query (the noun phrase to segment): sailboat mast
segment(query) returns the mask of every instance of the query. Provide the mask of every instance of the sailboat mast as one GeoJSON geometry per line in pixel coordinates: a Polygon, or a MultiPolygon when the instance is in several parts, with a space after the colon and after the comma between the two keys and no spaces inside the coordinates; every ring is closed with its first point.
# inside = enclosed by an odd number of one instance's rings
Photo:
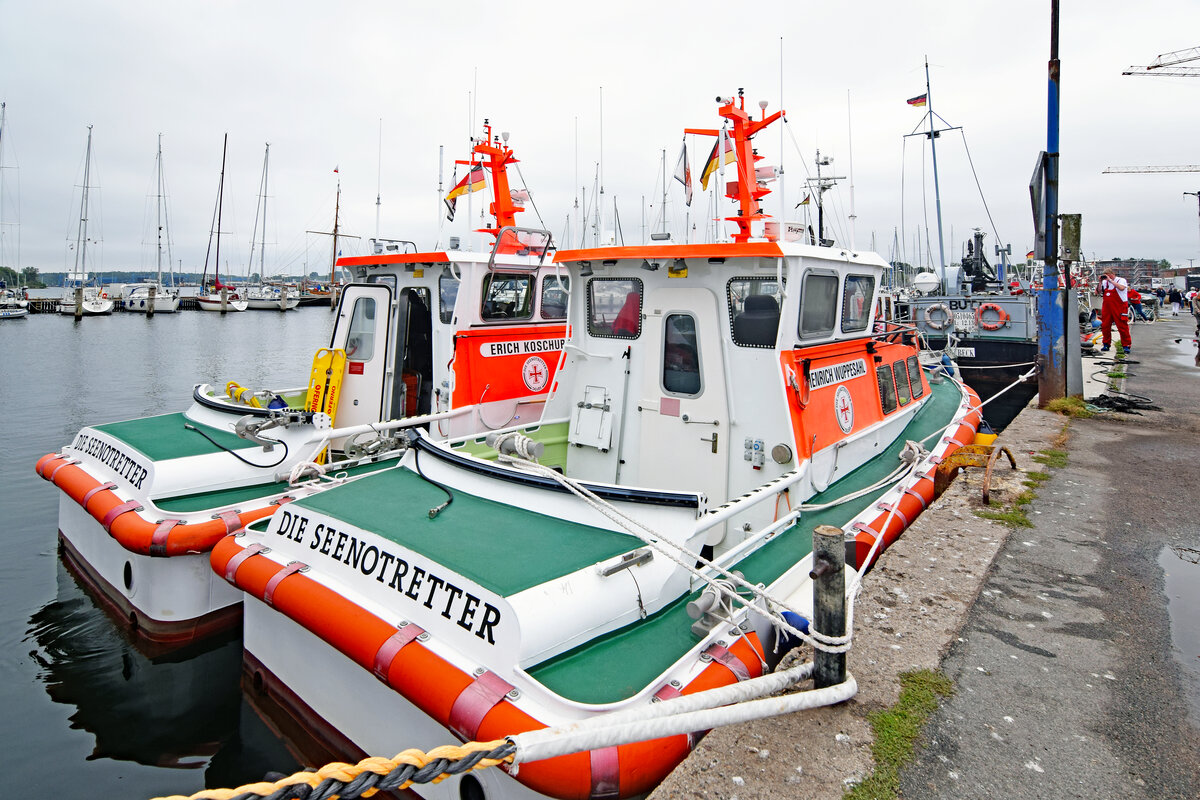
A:
{"type": "Polygon", "coordinates": [[[336,306],[337,298],[337,293],[335,288],[336,282],[336,263],[338,251],[339,220],[340,206],[340,177],[337,186],[337,191],[335,201],[335,218],[332,235],[333,246],[332,250],[330,287],[331,309],[336,306]]]}
{"type": "MultiPolygon", "coordinates": [[[[88,125],[88,134],[83,182],[81,194],[81,204],[80,221],[77,234],[75,272],[80,275],[86,268],[87,215],[88,211],[88,191],[90,180],[90,157],[92,145],[92,126],[88,125]]],[[[83,277],[78,278],[81,282],[83,277]]]]}
{"type": "Polygon", "coordinates": [[[219,256],[223,199],[223,185],[226,162],[227,140],[228,134],[226,133],[223,140],[223,145],[222,164],[219,182],[217,213],[216,240],[216,245],[214,269],[215,280],[219,290],[220,283],[219,278],[219,256]]]}
{"type": "Polygon", "coordinates": [[[269,143],[266,143],[266,148],[264,158],[264,162],[262,184],[262,223],[260,235],[260,259],[259,282],[261,283],[265,276],[265,231],[267,216],[267,189],[268,181],[269,143]]]}
{"type": "MultiPolygon", "coordinates": [[[[939,279],[944,283],[946,262],[944,254],[944,247],[937,161],[936,154],[936,134],[934,130],[934,115],[930,85],[928,61],[926,57],[925,65],[926,81],[927,88],[926,99],[928,108],[929,130],[935,193],[935,201],[938,230],[939,255],[938,270],[939,279]]],[[[942,286],[948,291],[949,287],[942,286]]]]}
{"type": "Polygon", "coordinates": [[[163,186],[162,155],[161,140],[162,134],[158,133],[157,162],[157,194],[156,201],[157,241],[156,264],[157,280],[158,286],[162,285],[161,269],[162,265],[162,239],[163,227],[162,208],[163,186]]]}

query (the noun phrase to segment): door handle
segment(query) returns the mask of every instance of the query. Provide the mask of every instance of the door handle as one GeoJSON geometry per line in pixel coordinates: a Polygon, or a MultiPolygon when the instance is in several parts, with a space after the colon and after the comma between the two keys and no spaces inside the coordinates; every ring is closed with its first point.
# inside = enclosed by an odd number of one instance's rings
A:
{"type": "Polygon", "coordinates": [[[711,437],[700,437],[701,441],[711,442],[711,452],[715,454],[718,452],[718,433],[714,432],[711,437]]]}

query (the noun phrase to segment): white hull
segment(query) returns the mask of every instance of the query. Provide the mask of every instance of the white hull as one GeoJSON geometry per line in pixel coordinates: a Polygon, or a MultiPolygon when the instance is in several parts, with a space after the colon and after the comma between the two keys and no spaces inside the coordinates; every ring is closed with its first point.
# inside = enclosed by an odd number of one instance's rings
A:
{"type": "Polygon", "coordinates": [[[27,308],[19,307],[15,307],[13,308],[0,308],[0,319],[9,319],[22,318],[28,316],[29,312],[27,308]]]}
{"type": "Polygon", "coordinates": [[[246,311],[248,307],[247,301],[242,299],[236,299],[232,297],[223,302],[219,297],[207,296],[196,297],[198,304],[202,311],[219,312],[237,312],[246,311]]]}
{"type": "MultiPolygon", "coordinates": [[[[179,306],[179,298],[177,294],[173,294],[163,290],[156,294],[153,300],[153,313],[172,313],[177,311],[179,306]]],[[[123,300],[123,307],[125,311],[140,313],[146,313],[151,302],[148,293],[142,292],[135,292],[123,300]]]]}
{"type": "Polygon", "coordinates": [[[61,536],[87,565],[92,573],[106,583],[105,594],[119,609],[121,615],[137,627],[149,631],[190,623],[198,627],[224,609],[240,605],[241,594],[215,574],[210,566],[208,553],[176,556],[169,558],[154,558],[129,551],[108,534],[96,519],[65,493],[60,493],[59,528],[61,536]]]}
{"type": "MultiPolygon", "coordinates": [[[[87,316],[98,316],[112,314],[114,306],[114,301],[106,298],[89,299],[85,298],[82,303],[82,315],[87,316]]],[[[74,300],[64,300],[60,301],[58,309],[60,314],[73,316],[76,312],[76,304],[74,300]]]]}
{"type": "Polygon", "coordinates": [[[267,310],[284,311],[296,308],[299,304],[299,297],[295,296],[289,296],[284,302],[277,298],[271,299],[259,299],[251,298],[246,301],[250,310],[267,310]]]}

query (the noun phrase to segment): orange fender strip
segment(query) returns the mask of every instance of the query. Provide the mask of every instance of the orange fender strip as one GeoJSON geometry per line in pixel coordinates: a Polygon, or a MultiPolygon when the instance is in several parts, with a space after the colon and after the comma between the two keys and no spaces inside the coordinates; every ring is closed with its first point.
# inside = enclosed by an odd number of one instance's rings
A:
{"type": "MultiPolygon", "coordinates": [[[[397,628],[299,571],[276,584],[271,604],[371,673],[380,648],[397,633],[397,628]]],[[[453,703],[475,679],[416,641],[410,641],[391,658],[385,683],[443,726],[448,727],[453,703]]],[[[685,757],[689,750],[687,734],[617,746],[620,798],[649,792],[685,757]]],[[[587,800],[593,796],[592,753],[583,752],[521,765],[517,779],[533,790],[567,800],[587,800]]],[[[475,739],[485,741],[548,727],[504,698],[493,706],[481,720],[475,739]]],[[[267,558],[249,557],[237,565],[231,583],[261,600],[271,578],[280,571],[280,564],[267,558]]],[[[730,669],[714,662],[682,691],[688,694],[734,682],[730,669]]],[[[757,650],[762,650],[755,633],[740,638],[728,649],[748,667],[752,677],[762,674],[757,650]]],[[[212,569],[224,577],[230,560],[245,550],[235,536],[227,536],[217,543],[211,554],[212,569]]]]}
{"type": "Polygon", "coordinates": [[[269,516],[277,510],[277,505],[227,515],[200,523],[177,524],[156,542],[154,538],[160,524],[142,517],[133,506],[119,510],[126,502],[87,472],[57,454],[50,454],[37,461],[36,470],[43,478],[51,481],[106,527],[111,536],[129,551],[143,555],[172,556],[207,552],[224,536],[259,519],[269,516]]]}

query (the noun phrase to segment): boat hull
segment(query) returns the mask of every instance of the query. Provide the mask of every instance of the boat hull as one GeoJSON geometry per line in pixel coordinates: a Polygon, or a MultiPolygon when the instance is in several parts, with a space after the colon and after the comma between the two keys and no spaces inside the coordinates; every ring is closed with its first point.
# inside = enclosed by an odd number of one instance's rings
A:
{"type": "MultiPolygon", "coordinates": [[[[1020,339],[991,339],[969,336],[955,343],[955,361],[961,372],[962,380],[978,393],[984,405],[983,416],[995,431],[1001,431],[1011,423],[1015,418],[1038,395],[1038,380],[1036,375],[1021,379],[1038,360],[1038,345],[1036,341],[1020,339]]],[[[930,337],[929,344],[935,350],[944,348],[947,340],[930,337]]]]}
{"type": "Polygon", "coordinates": [[[28,308],[20,307],[15,308],[0,308],[0,319],[16,319],[26,317],[29,313],[28,308]]]}

